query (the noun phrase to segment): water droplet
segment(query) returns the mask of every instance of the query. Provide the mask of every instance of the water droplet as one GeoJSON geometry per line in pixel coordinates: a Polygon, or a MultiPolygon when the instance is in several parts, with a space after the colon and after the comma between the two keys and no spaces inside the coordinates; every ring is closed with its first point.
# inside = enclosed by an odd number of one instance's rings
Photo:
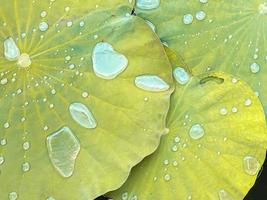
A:
{"type": "Polygon", "coordinates": [[[23,144],[23,148],[25,151],[29,149],[30,147],[30,143],[28,142],[24,142],[23,144]]]}
{"type": "Polygon", "coordinates": [[[69,108],[70,113],[72,117],[77,123],[86,128],[93,129],[91,128],[96,128],[97,124],[97,123],[93,115],[89,109],[83,104],[79,103],[72,103],[69,108]]]}
{"type": "Polygon", "coordinates": [[[108,43],[104,42],[100,42],[99,44],[98,42],[94,48],[92,57],[93,63],[93,67],[95,74],[99,77],[106,79],[113,79],[115,78],[121,73],[125,70],[128,64],[128,59],[123,55],[115,51],[112,46],[108,43]]]}
{"type": "Polygon", "coordinates": [[[5,124],[4,122],[4,128],[6,128],[6,129],[10,127],[10,125],[7,121],[5,124]]]}
{"type": "Polygon", "coordinates": [[[191,128],[189,132],[189,134],[191,138],[196,140],[202,138],[204,136],[205,132],[203,128],[200,124],[194,124],[191,128]]]}
{"type": "Polygon", "coordinates": [[[17,46],[14,40],[12,39],[14,38],[8,37],[4,42],[4,54],[6,59],[10,61],[12,61],[17,60],[20,55],[20,51],[17,46]]]}
{"type": "Polygon", "coordinates": [[[158,8],[160,4],[160,0],[137,0],[137,3],[136,4],[138,8],[145,10],[149,10],[153,9],[158,8]]]}
{"type": "Polygon", "coordinates": [[[51,197],[49,197],[45,200],[55,200],[55,198],[51,197]]]}
{"type": "Polygon", "coordinates": [[[41,17],[43,18],[47,16],[47,12],[46,11],[42,11],[40,14],[41,17]]]}
{"type": "Polygon", "coordinates": [[[137,87],[147,91],[157,92],[164,91],[168,90],[170,87],[168,84],[159,77],[154,75],[143,75],[135,78],[135,84],[137,87]]]}
{"type": "Polygon", "coordinates": [[[17,200],[18,196],[16,192],[13,192],[9,193],[9,200],[17,200]]]}
{"type": "Polygon", "coordinates": [[[188,73],[182,68],[180,67],[178,67],[174,69],[173,74],[174,77],[176,81],[182,85],[183,85],[187,84],[190,78],[188,73]]]}
{"type": "Polygon", "coordinates": [[[204,4],[209,2],[208,1],[208,0],[199,0],[201,4],[202,3],[204,4]]]}
{"type": "Polygon", "coordinates": [[[83,92],[82,95],[83,98],[87,98],[89,96],[88,92],[83,92]]]}
{"type": "Polygon", "coordinates": [[[193,16],[191,14],[187,14],[183,16],[183,23],[187,25],[192,23],[193,21],[193,16]]]}
{"type": "Polygon", "coordinates": [[[8,83],[8,79],[7,78],[3,78],[2,80],[1,78],[1,82],[0,80],[1,85],[6,85],[8,83]]]}
{"type": "Polygon", "coordinates": [[[233,107],[232,110],[233,113],[237,113],[238,109],[235,107],[233,107]]]}
{"type": "Polygon", "coordinates": [[[84,23],[86,22],[82,21],[79,23],[80,27],[82,27],[86,24],[84,23]]]}
{"type": "Polygon", "coordinates": [[[3,164],[5,160],[3,156],[0,156],[0,165],[2,165],[3,164]]]}
{"type": "Polygon", "coordinates": [[[243,160],[243,165],[244,171],[248,174],[253,176],[257,174],[260,168],[260,164],[257,159],[251,156],[246,156],[243,160]]]}
{"type": "Polygon", "coordinates": [[[164,180],[169,181],[171,180],[171,175],[170,174],[166,174],[164,177],[164,180]]]}
{"type": "Polygon", "coordinates": [[[175,144],[172,148],[172,151],[175,152],[179,149],[178,148],[175,144]]]}
{"type": "Polygon", "coordinates": [[[45,22],[41,22],[39,25],[39,30],[43,32],[47,30],[49,27],[49,25],[45,22]]]}
{"type": "Polygon", "coordinates": [[[174,138],[174,142],[179,143],[180,142],[180,138],[181,137],[177,136],[174,138]]]}
{"type": "Polygon", "coordinates": [[[72,176],[74,170],[75,162],[80,150],[80,144],[78,140],[71,130],[67,127],[63,127],[58,131],[54,133],[53,133],[47,137],[47,147],[50,159],[53,165],[60,174],[62,176],[66,178],[72,176]]]}
{"type": "Polygon", "coordinates": [[[153,32],[156,32],[156,28],[154,24],[150,21],[149,20],[145,20],[146,22],[153,32]]]}
{"type": "Polygon", "coordinates": [[[226,115],[228,112],[226,108],[221,108],[220,111],[221,116],[222,115],[226,115]]]}
{"type": "Polygon", "coordinates": [[[259,12],[262,16],[263,15],[267,14],[267,3],[266,2],[259,5],[259,12]]]}
{"type": "Polygon", "coordinates": [[[127,200],[128,198],[128,193],[126,192],[124,193],[123,193],[121,197],[122,197],[122,200],[127,200]]]}
{"type": "Polygon", "coordinates": [[[27,162],[26,162],[22,164],[22,171],[24,172],[28,172],[30,169],[30,164],[27,162]]]}
{"type": "Polygon", "coordinates": [[[251,63],[250,69],[252,73],[258,73],[260,71],[260,67],[257,63],[253,63],[252,65],[251,63]]]}
{"type": "Polygon", "coordinates": [[[1,146],[5,146],[7,144],[7,140],[5,139],[1,139],[0,142],[1,146]]]}
{"type": "Polygon", "coordinates": [[[20,55],[17,62],[17,65],[22,68],[26,68],[30,66],[31,64],[31,60],[29,55],[25,53],[24,53],[20,55]]]}
{"type": "Polygon", "coordinates": [[[198,11],[196,14],[196,19],[200,21],[205,19],[206,15],[207,14],[203,11],[198,11]]]}
{"type": "Polygon", "coordinates": [[[224,189],[222,189],[218,191],[219,200],[233,200],[233,198],[229,195],[231,194],[227,193],[224,189]]]}
{"type": "Polygon", "coordinates": [[[246,99],[244,104],[246,105],[244,106],[250,106],[252,103],[251,99],[247,98],[249,99],[246,99]]]}

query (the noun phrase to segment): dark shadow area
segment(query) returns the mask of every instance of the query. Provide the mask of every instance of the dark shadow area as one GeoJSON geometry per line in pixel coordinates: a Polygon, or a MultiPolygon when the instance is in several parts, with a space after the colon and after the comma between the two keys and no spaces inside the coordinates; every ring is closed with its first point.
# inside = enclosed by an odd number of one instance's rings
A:
{"type": "MultiPolygon", "coordinates": [[[[263,166],[259,174],[255,184],[251,189],[244,199],[245,200],[267,200],[267,160],[266,158],[263,166]]],[[[104,197],[100,197],[95,200],[107,200],[109,199],[104,197]]],[[[266,156],[267,158],[267,153],[266,156]]]]}

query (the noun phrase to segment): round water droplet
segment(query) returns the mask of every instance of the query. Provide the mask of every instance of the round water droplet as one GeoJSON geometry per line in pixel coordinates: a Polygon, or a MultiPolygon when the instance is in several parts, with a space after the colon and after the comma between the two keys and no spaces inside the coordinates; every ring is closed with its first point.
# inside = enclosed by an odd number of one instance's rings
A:
{"type": "Polygon", "coordinates": [[[260,168],[260,164],[256,158],[251,156],[246,156],[243,160],[243,167],[245,172],[250,175],[253,176],[257,174],[260,168]]]}
{"type": "Polygon", "coordinates": [[[228,112],[226,108],[221,108],[220,111],[221,116],[222,115],[226,115],[228,112]]]}
{"type": "Polygon", "coordinates": [[[260,67],[259,64],[255,63],[253,63],[252,65],[251,63],[250,69],[252,73],[258,73],[260,71],[260,67]]]}
{"type": "Polygon", "coordinates": [[[128,193],[126,192],[124,193],[123,193],[121,197],[122,197],[122,200],[127,200],[128,198],[128,193]]]}
{"type": "Polygon", "coordinates": [[[179,143],[180,142],[180,138],[181,137],[177,136],[174,138],[174,142],[179,143]]]}
{"type": "Polygon", "coordinates": [[[250,106],[252,103],[251,99],[247,98],[249,99],[246,99],[244,104],[246,105],[244,106],[250,106]]]}
{"type": "Polygon", "coordinates": [[[29,55],[25,53],[24,53],[20,55],[17,62],[17,65],[22,68],[26,68],[30,66],[31,64],[31,60],[29,55]]]}
{"type": "Polygon", "coordinates": [[[200,21],[205,19],[206,15],[207,14],[203,11],[198,11],[196,14],[196,19],[200,21]]]}
{"type": "Polygon", "coordinates": [[[26,152],[27,149],[28,151],[30,147],[30,143],[28,142],[24,142],[23,144],[23,148],[26,152]]]}
{"type": "Polygon", "coordinates": [[[1,139],[0,142],[1,145],[4,146],[7,144],[7,140],[5,139],[1,139]]]}
{"type": "Polygon", "coordinates": [[[176,81],[182,85],[183,85],[187,84],[190,78],[189,74],[182,68],[180,67],[178,67],[173,70],[173,75],[176,81]]]}
{"type": "Polygon", "coordinates": [[[191,14],[187,14],[183,16],[183,23],[187,25],[192,23],[193,21],[193,16],[191,14]]]}
{"type": "Polygon", "coordinates": [[[200,124],[194,124],[189,131],[189,134],[191,138],[196,140],[202,138],[204,136],[205,132],[203,128],[200,124]]]}
{"type": "Polygon", "coordinates": [[[136,4],[138,8],[145,10],[149,10],[153,9],[158,8],[160,4],[160,0],[137,0],[136,4]]]}
{"type": "Polygon", "coordinates": [[[6,129],[10,127],[10,125],[7,121],[4,125],[4,129],[5,127],[6,129]]]}
{"type": "Polygon", "coordinates": [[[24,172],[28,172],[30,169],[30,164],[27,162],[26,162],[22,164],[22,171],[24,172]]]}
{"type": "Polygon", "coordinates": [[[9,195],[9,200],[17,200],[18,196],[16,192],[10,192],[9,195]]]}
{"type": "Polygon", "coordinates": [[[45,17],[47,16],[47,12],[46,11],[42,11],[40,14],[40,16],[44,18],[45,17]]]}
{"type": "Polygon", "coordinates": [[[43,32],[47,30],[49,27],[49,25],[45,22],[41,22],[39,25],[39,30],[43,32]]]}
{"type": "Polygon", "coordinates": [[[96,128],[97,127],[97,123],[92,113],[84,104],[78,103],[72,103],[69,108],[70,113],[73,119],[74,120],[79,124],[84,127],[90,129],[96,128]]]}
{"type": "Polygon", "coordinates": [[[208,0],[199,0],[201,4],[202,3],[204,4],[209,2],[208,1],[208,0]]]}
{"type": "Polygon", "coordinates": [[[267,14],[267,2],[265,2],[259,5],[259,12],[262,16],[263,15],[267,14]]]}
{"type": "Polygon", "coordinates": [[[166,174],[164,177],[164,180],[169,181],[171,180],[171,175],[170,174],[166,174]]]}
{"type": "Polygon", "coordinates": [[[155,75],[142,75],[135,78],[135,85],[139,88],[148,91],[155,92],[159,92],[168,90],[171,87],[168,84],[159,77],[155,75]]]}

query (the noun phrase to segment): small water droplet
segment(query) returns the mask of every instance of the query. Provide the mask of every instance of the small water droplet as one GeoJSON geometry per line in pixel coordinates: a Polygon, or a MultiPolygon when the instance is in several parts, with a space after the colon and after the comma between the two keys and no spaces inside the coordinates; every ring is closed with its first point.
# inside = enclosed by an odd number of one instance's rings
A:
{"type": "Polygon", "coordinates": [[[202,3],[204,4],[209,2],[208,1],[208,0],[199,0],[201,4],[202,3]]]}
{"type": "Polygon", "coordinates": [[[3,156],[0,156],[0,165],[2,165],[3,164],[5,160],[3,156]]]}
{"type": "Polygon", "coordinates": [[[5,139],[1,139],[0,142],[1,146],[5,146],[7,144],[7,140],[5,139]]]}
{"type": "Polygon", "coordinates": [[[262,16],[263,15],[267,14],[267,3],[265,2],[259,5],[259,12],[262,16]]]}
{"type": "Polygon", "coordinates": [[[245,172],[250,175],[253,176],[257,174],[260,168],[260,164],[256,158],[251,156],[246,156],[243,160],[243,167],[245,172]]]}
{"type": "Polygon", "coordinates": [[[176,81],[182,85],[183,85],[187,84],[190,78],[189,74],[182,68],[180,67],[178,67],[174,69],[173,74],[174,77],[176,81]]]}
{"type": "Polygon", "coordinates": [[[45,32],[49,27],[48,23],[44,22],[41,22],[39,25],[39,30],[43,32],[45,32]]]}
{"type": "Polygon", "coordinates": [[[164,180],[169,181],[171,180],[171,175],[170,174],[166,174],[164,177],[164,180]]]}
{"type": "Polygon", "coordinates": [[[196,140],[202,138],[204,136],[205,132],[203,128],[200,124],[195,124],[190,128],[189,133],[189,134],[191,138],[196,140]]]}
{"type": "Polygon", "coordinates": [[[224,189],[222,189],[218,191],[219,200],[233,200],[233,198],[229,195],[231,194],[227,193],[224,189]]]}
{"type": "Polygon", "coordinates": [[[22,68],[26,68],[30,66],[31,64],[32,63],[29,55],[25,53],[24,53],[20,55],[17,62],[17,65],[22,68]]]}
{"type": "Polygon", "coordinates": [[[227,115],[228,112],[226,108],[221,108],[220,110],[220,114],[223,115],[227,115]]]}
{"type": "Polygon", "coordinates": [[[10,125],[7,121],[5,124],[4,122],[4,128],[6,129],[10,127],[10,125]]]}
{"type": "Polygon", "coordinates": [[[26,162],[22,164],[22,171],[24,172],[28,172],[30,169],[30,164],[27,162],[26,162]]]}
{"type": "Polygon", "coordinates": [[[136,4],[138,8],[145,10],[149,10],[153,9],[158,8],[160,4],[160,0],[137,0],[137,3],[136,4]]]}
{"type": "Polygon", "coordinates": [[[177,136],[174,138],[174,142],[179,143],[180,142],[180,138],[181,137],[177,136]]]}
{"type": "Polygon", "coordinates": [[[66,178],[72,176],[74,169],[76,159],[80,151],[80,143],[79,141],[71,130],[71,129],[67,127],[63,127],[58,131],[53,133],[47,137],[47,147],[50,159],[53,165],[60,174],[62,176],[66,178]]]}
{"type": "Polygon", "coordinates": [[[115,78],[127,68],[128,64],[128,60],[123,54],[116,52],[110,44],[105,42],[100,42],[99,44],[98,42],[94,48],[92,56],[93,64],[93,68],[96,75],[104,79],[113,79],[115,78]]]}
{"type": "Polygon", "coordinates": [[[232,110],[233,113],[237,113],[238,109],[235,107],[233,107],[232,110]]]}
{"type": "Polygon", "coordinates": [[[143,75],[135,78],[135,85],[139,88],[148,91],[156,92],[165,91],[169,89],[171,87],[168,84],[159,77],[155,75],[143,75]]]}
{"type": "Polygon", "coordinates": [[[13,39],[14,38],[8,37],[4,42],[4,53],[5,57],[7,60],[12,61],[17,60],[20,55],[20,51],[15,42],[13,39]]]}
{"type": "Polygon", "coordinates": [[[46,11],[42,11],[40,14],[41,17],[43,18],[47,16],[47,12],[46,11]]]}
{"type": "Polygon", "coordinates": [[[16,192],[10,192],[9,195],[9,200],[17,200],[18,196],[16,192]]]}
{"type": "Polygon", "coordinates": [[[28,151],[30,147],[30,143],[28,141],[23,143],[23,148],[26,152],[27,149],[28,151]]]}
{"type": "Polygon", "coordinates": [[[193,21],[193,16],[191,14],[187,14],[183,16],[183,23],[187,25],[191,24],[193,21]]]}
{"type": "Polygon", "coordinates": [[[1,85],[6,85],[8,83],[8,79],[7,78],[3,78],[2,80],[1,78],[1,82],[0,80],[1,85]]]}
{"type": "Polygon", "coordinates": [[[198,11],[196,14],[196,19],[200,21],[205,19],[206,15],[207,14],[203,11],[198,11]]]}
{"type": "Polygon", "coordinates": [[[246,99],[244,103],[246,107],[247,106],[250,106],[252,103],[251,99],[247,98],[249,99],[246,99]]]}
{"type": "Polygon", "coordinates": [[[254,64],[251,64],[250,69],[252,73],[258,73],[260,70],[260,65],[256,63],[252,63],[254,64]]]}

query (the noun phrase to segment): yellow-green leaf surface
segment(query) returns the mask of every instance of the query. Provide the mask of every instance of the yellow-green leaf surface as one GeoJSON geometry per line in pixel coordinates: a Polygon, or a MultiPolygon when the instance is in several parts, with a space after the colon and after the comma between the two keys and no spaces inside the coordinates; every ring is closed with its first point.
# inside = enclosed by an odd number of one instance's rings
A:
{"type": "Polygon", "coordinates": [[[126,1],[89,1],[84,0],[78,1],[63,0],[49,1],[23,1],[15,0],[9,1],[1,0],[0,17],[0,39],[2,44],[0,48],[0,172],[0,199],[21,200],[53,199],[60,200],[88,200],[119,187],[126,179],[131,168],[146,156],[155,150],[159,143],[160,136],[166,132],[165,118],[169,107],[169,99],[172,88],[171,68],[163,47],[157,37],[141,19],[130,15],[131,5],[126,1]]]}
{"type": "Polygon", "coordinates": [[[108,195],[112,197],[116,200],[145,200],[149,199],[158,200],[178,200],[182,199],[193,200],[195,199],[200,200],[242,200],[253,184],[264,160],[267,140],[266,127],[264,113],[260,102],[251,89],[242,81],[232,76],[222,73],[208,73],[197,77],[193,77],[183,86],[177,83],[176,91],[171,98],[171,105],[169,114],[167,120],[167,125],[170,130],[169,134],[163,137],[159,149],[134,168],[129,178],[126,182],[120,189],[108,195]]]}
{"type": "MultiPolygon", "coordinates": [[[[137,0],[137,14],[153,23],[162,41],[166,42],[170,47],[183,57],[188,65],[196,75],[211,70],[217,70],[224,71],[239,76],[249,84],[261,99],[267,113],[267,85],[265,76],[267,72],[266,63],[267,65],[267,53],[266,49],[267,45],[266,37],[267,31],[267,0],[234,0],[236,1],[227,0],[161,0],[159,6],[154,6],[154,9],[139,9],[144,7],[139,3],[145,0],[137,0]]],[[[159,1],[154,0],[149,3],[154,4],[159,1]]]]}

